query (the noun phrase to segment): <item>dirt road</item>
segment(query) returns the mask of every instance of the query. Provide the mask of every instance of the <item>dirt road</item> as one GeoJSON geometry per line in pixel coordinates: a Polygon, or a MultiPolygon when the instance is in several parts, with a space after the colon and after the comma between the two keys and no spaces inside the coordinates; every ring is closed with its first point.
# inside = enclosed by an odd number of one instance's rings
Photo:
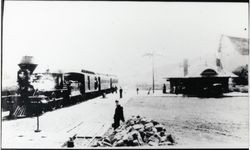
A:
{"type": "Polygon", "coordinates": [[[178,143],[175,147],[248,147],[248,97],[237,97],[213,98],[203,98],[172,96],[153,96],[141,95],[131,98],[125,106],[126,116],[137,115],[148,117],[164,123],[170,133],[176,136],[178,143]]]}

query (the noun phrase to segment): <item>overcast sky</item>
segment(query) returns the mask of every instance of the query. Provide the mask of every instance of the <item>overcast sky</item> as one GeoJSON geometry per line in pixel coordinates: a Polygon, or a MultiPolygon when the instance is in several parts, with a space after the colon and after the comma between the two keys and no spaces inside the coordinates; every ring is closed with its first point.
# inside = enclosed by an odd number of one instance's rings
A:
{"type": "Polygon", "coordinates": [[[209,54],[214,54],[218,47],[219,39],[221,34],[248,38],[248,3],[205,3],[147,2],[87,2],[75,1],[71,2],[63,1],[59,2],[51,1],[6,1],[4,10],[3,55],[3,80],[9,80],[16,81],[16,74],[21,57],[25,55],[32,55],[39,65],[36,71],[44,72],[48,67],[52,70],[75,70],[86,69],[102,73],[112,73],[118,75],[123,81],[128,77],[139,75],[143,72],[149,72],[151,69],[151,62],[149,58],[143,56],[144,52],[155,51],[163,56],[157,56],[156,65],[160,65],[180,62],[185,58],[193,58],[209,54]]]}

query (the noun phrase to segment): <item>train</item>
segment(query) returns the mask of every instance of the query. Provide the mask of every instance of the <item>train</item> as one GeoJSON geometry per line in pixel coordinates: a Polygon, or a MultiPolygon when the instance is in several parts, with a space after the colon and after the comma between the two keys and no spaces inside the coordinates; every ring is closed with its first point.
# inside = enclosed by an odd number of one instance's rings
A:
{"type": "Polygon", "coordinates": [[[53,110],[59,108],[75,104],[91,98],[103,95],[104,96],[109,93],[117,93],[118,83],[118,79],[116,75],[96,73],[92,71],[85,70],[83,69],[78,72],[52,72],[48,71],[41,73],[33,73],[37,66],[33,61],[33,56],[24,56],[19,64],[20,69],[17,73],[17,79],[18,87],[17,94],[13,96],[9,96],[7,103],[10,109],[10,117],[13,118],[26,117],[31,116],[38,115],[47,111],[53,110]]]}

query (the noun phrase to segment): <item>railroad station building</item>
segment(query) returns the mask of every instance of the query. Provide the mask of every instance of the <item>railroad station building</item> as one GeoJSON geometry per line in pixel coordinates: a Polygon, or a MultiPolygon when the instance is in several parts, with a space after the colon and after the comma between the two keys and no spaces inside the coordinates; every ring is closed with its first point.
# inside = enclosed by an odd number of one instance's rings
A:
{"type": "Polygon", "coordinates": [[[164,78],[168,81],[169,81],[170,87],[170,93],[176,94],[197,95],[203,96],[212,95],[219,95],[223,93],[225,93],[229,91],[229,79],[232,78],[237,77],[237,76],[230,72],[220,69],[216,66],[213,66],[201,65],[199,66],[193,66],[189,68],[186,66],[184,66],[184,73],[164,78]]]}
{"type": "Polygon", "coordinates": [[[243,67],[248,65],[248,61],[249,49],[248,47],[249,43],[249,39],[229,36],[225,35],[222,35],[219,43],[219,47],[216,51],[216,57],[211,55],[205,56],[205,59],[199,59],[198,61],[194,60],[191,61],[192,65],[188,65],[187,59],[183,61],[182,69],[177,68],[172,74],[164,78],[169,81],[169,85],[170,93],[178,94],[178,93],[190,95],[216,95],[228,92],[229,88],[230,79],[239,78],[239,77],[232,73],[239,67],[243,67]]]}

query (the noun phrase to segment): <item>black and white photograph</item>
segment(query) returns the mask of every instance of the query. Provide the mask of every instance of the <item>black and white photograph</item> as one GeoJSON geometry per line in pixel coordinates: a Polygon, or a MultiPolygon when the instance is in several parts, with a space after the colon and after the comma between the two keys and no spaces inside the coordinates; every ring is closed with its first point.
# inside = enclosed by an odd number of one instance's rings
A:
{"type": "Polygon", "coordinates": [[[183,148],[249,148],[249,85],[248,73],[249,55],[248,2],[210,2],[144,1],[71,1],[49,0],[45,1],[27,0],[5,0],[1,2],[2,9],[1,42],[1,149],[97,149],[133,148],[137,149],[154,148],[164,148],[168,149],[183,148]]]}

